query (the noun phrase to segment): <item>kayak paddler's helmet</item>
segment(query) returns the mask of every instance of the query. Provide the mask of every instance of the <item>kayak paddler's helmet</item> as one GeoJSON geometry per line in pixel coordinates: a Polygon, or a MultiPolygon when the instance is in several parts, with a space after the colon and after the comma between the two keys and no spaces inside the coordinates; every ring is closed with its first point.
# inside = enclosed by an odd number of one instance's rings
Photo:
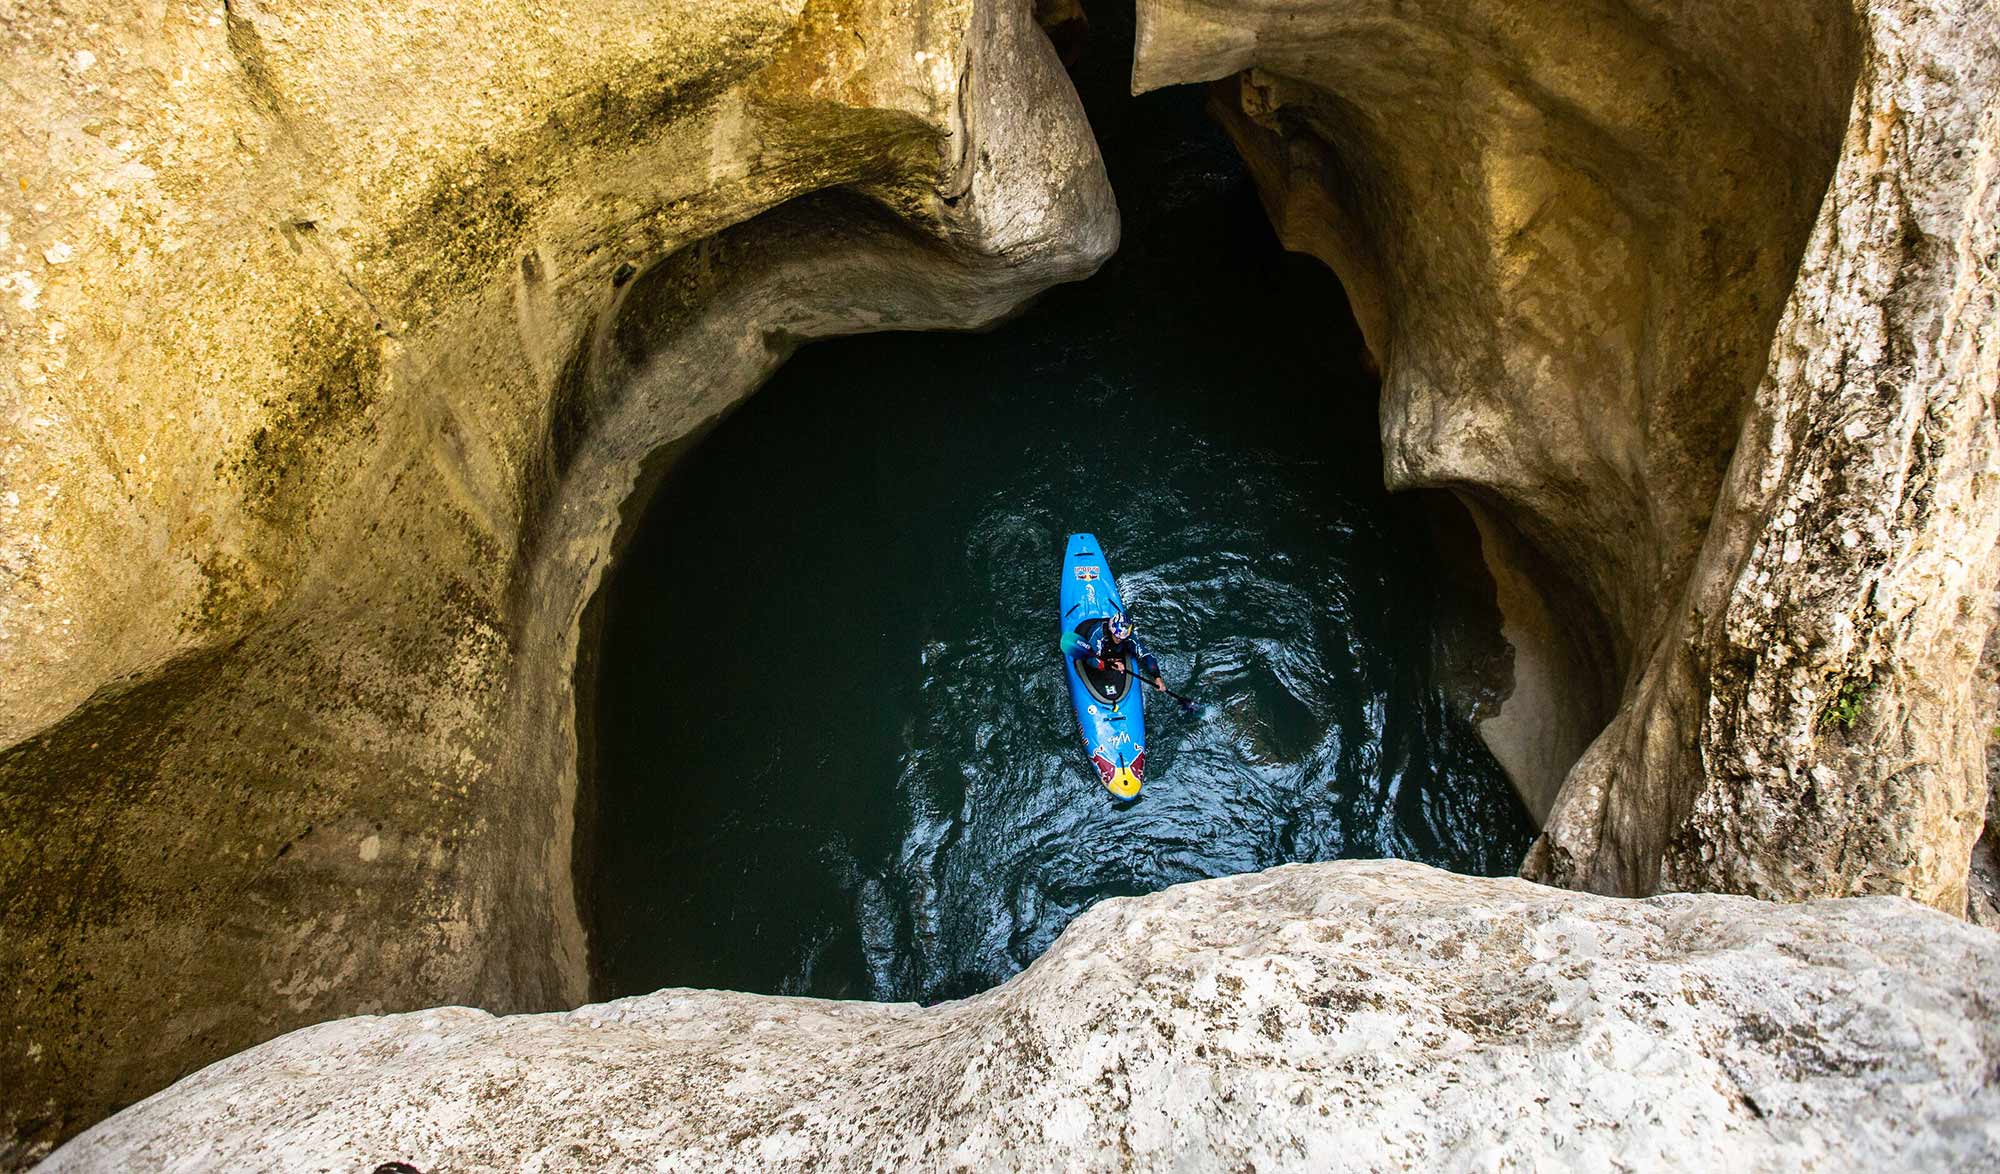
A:
{"type": "Polygon", "coordinates": [[[1135,625],[1121,612],[1111,614],[1107,622],[1108,632],[1114,639],[1122,641],[1129,638],[1133,633],[1135,625]]]}

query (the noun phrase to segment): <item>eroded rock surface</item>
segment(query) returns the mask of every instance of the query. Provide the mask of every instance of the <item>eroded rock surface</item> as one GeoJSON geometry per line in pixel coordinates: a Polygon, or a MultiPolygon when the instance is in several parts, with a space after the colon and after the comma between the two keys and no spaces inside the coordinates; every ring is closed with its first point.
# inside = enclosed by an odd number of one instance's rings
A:
{"type": "Polygon", "coordinates": [[[1516,654],[1514,696],[1481,728],[1547,828],[1527,867],[1533,876],[1608,892],[1719,889],[1787,898],[1893,891],[1960,912],[1986,797],[1981,764],[1989,714],[1974,667],[1992,620],[2000,505],[1992,487],[2000,267],[1994,264],[2000,196],[2000,15],[1990,3],[1829,2],[1748,8],[1679,3],[1353,3],[1142,0],[1135,88],[1221,78],[1215,107],[1251,162],[1281,235],[1339,271],[1384,372],[1383,433],[1389,483],[1455,489],[1478,518],[1516,654]]]}
{"type": "Polygon", "coordinates": [[[8,10],[0,170],[0,675],[0,1025],[0,1164],[31,1157],[88,1122],[256,1039],[336,1015],[463,1001],[505,1011],[576,1005],[586,977],[570,867],[577,764],[573,690],[584,606],[617,540],[623,506],[686,438],[746,394],[803,340],[866,329],[976,327],[1052,283],[1085,275],[1116,245],[1117,217],[1094,144],[1060,63],[1022,4],[963,0],[400,4],[175,0],[8,10]]]}
{"type": "MultiPolygon", "coordinates": [[[[53,13],[10,7],[0,162],[0,790],[0,1163],[19,1161],[217,1055],[325,1017],[461,1001],[504,1012],[575,1004],[586,973],[571,878],[585,608],[636,492],[803,340],[862,329],[972,327],[1095,265],[1116,242],[1116,216],[1080,109],[1025,0],[719,0],[585,4],[84,0],[53,13]]],[[[1382,368],[1389,481],[1454,489],[1476,514],[1514,648],[1515,691],[1485,728],[1547,827],[1532,874],[1601,891],[1720,887],[1788,898],[1889,891],[1957,910],[1985,796],[1973,662],[1990,626],[2000,512],[1993,499],[1999,16],[1981,1],[1786,4],[1142,0],[1137,84],[1223,79],[1218,103],[1288,240],[1339,270],[1382,368]]],[[[935,1013],[685,996],[519,1026],[441,1012],[438,1056],[485,1032],[541,1032],[588,1063],[588,1040],[671,1028],[678,1006],[795,1042],[823,1027],[852,1080],[773,1086],[796,1103],[873,1088],[925,1124],[921,1143],[1153,1146],[1183,1117],[1207,1154],[1280,1143],[1239,1129],[1257,1099],[1295,1093],[1320,1009],[1202,952],[1192,920],[1140,969],[1167,1000],[1127,1004],[1080,978],[1097,962],[1067,954],[995,995],[935,1013]],[[1241,1086],[1147,1024],[1260,1049],[1257,1025],[1217,1026],[1223,1003],[1173,1006],[1169,944],[1246,983],[1272,1026],[1241,1086]],[[969,1124],[956,1031],[993,1042],[1022,1105],[1005,1133],[969,1124]],[[1058,1071],[1004,1025],[1082,1012],[1026,998],[1094,998],[1100,1036],[1072,1038],[1058,1071]],[[1111,1070],[1100,1096],[1041,1101],[1025,1076],[1111,1070]],[[873,1038],[943,1066],[860,1077],[873,1038]]],[[[1893,1121],[1866,1080],[1820,1081],[1770,1040],[1693,1043],[1665,1033],[1645,1046],[1691,1068],[1646,1089],[1672,1112],[1617,1135],[1708,1146],[1678,1120],[1809,1158],[1825,1146],[1961,1135],[1893,1121]],[[1813,1119],[1786,1114],[1789,1072],[1811,1075],[1813,1119]],[[1753,1074],[1741,1108],[1713,1072],[1753,1074]]],[[[1435,1125],[1415,1090],[1374,1108],[1405,1131],[1367,1129],[1365,1074],[1436,1062],[1420,1034],[1369,1044],[1299,1145],[1382,1145],[1472,1155],[1471,1098],[1435,1125]]],[[[1482,1087],[1513,1109],[1492,1130],[1614,1141],[1588,1090],[1495,1038],[1471,1050],[1579,1099],[1520,1102],[1497,1075],[1482,1087]]],[[[556,1065],[549,1080],[657,1133],[659,1101],[556,1065]]],[[[1937,1037],[1847,1036],[1929,1089],[1937,1037]]],[[[1841,932],[1873,904],[1758,913],[1794,941],[1841,932]]],[[[656,1087],[707,1100],[782,1154],[780,1127],[685,1073],[656,1087]]],[[[857,1116],[827,1144],[873,1147],[857,1116]]],[[[609,1124],[589,1145],[642,1145],[609,1124]]]]}
{"type": "Polygon", "coordinates": [[[2000,1162],[1999,1023],[1986,996],[2000,980],[2000,937],[1901,899],[1873,897],[1786,907],[1737,897],[1677,895],[1627,902],[1504,880],[1468,879],[1401,862],[1299,865],[1096,905],[1026,972],[993,992],[928,1009],[675,990],[559,1014],[499,1018],[459,1007],[312,1026],[214,1065],[91,1130],[54,1156],[48,1170],[157,1169],[188,1161],[220,1167],[361,1169],[396,1159],[425,1170],[571,1168],[759,1169],[811,1163],[837,1169],[1410,1169],[1477,1168],[1974,1169],[2000,1162]]]}

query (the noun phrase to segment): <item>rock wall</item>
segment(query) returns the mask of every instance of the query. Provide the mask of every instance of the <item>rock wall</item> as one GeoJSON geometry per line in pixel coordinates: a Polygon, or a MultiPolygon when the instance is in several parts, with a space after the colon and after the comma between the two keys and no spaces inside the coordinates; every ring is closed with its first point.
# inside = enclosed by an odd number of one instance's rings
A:
{"type": "Polygon", "coordinates": [[[345,1020],[302,1030],[214,1065],[91,1130],[54,1155],[49,1171],[176,1167],[365,1169],[395,1159],[424,1170],[537,1168],[759,1169],[808,1164],[834,1169],[1608,1169],[1977,1169],[2000,1162],[1994,1071],[2000,1028],[1982,994],[2000,980],[2000,937],[1899,898],[1862,898],[1790,907],[1710,894],[1625,902],[1510,881],[1461,878],[1403,862],[1298,865],[1095,905],[1030,969],[998,989],[932,1008],[674,990],[556,1015],[499,1018],[464,1008],[345,1020]]]}
{"type": "Polygon", "coordinates": [[[1790,899],[1890,891],[1960,912],[1986,797],[1981,760],[1989,719],[1974,667],[1992,620],[2000,505],[1992,491],[1996,345],[2000,17],[1989,3],[1830,2],[1762,10],[1660,2],[1352,3],[1142,0],[1134,88],[1220,78],[1215,106],[1251,163],[1280,234],[1338,271],[1385,375],[1382,429],[1390,485],[1453,488],[1478,518],[1516,654],[1515,692],[1482,730],[1546,824],[1526,874],[1608,893],[1714,888],[1790,899]]]}
{"type": "Polygon", "coordinates": [[[329,1016],[463,1002],[504,1011],[576,1005],[586,973],[570,868],[577,753],[572,692],[582,615],[636,487],[806,339],[866,329],[976,327],[1052,283],[1086,275],[1116,246],[1117,218],[1092,139],[1059,62],[1021,4],[969,0],[431,5],[301,0],[172,1],[9,12],[7,129],[0,137],[0,577],[0,1007],[0,1166],[34,1158],[63,1136],[221,1055],[329,1016]]]}
{"type": "MultiPolygon", "coordinates": [[[[589,657],[586,604],[621,535],[624,510],[687,443],[807,339],[867,329],[973,327],[1096,265],[1116,243],[1116,214],[1082,113],[1025,0],[609,0],[570,11],[514,0],[409,7],[372,0],[80,0],[57,13],[9,9],[0,184],[0,973],[0,1165],[31,1159],[90,1121],[242,1046],[326,1017],[461,1002],[506,1012],[576,1004],[586,974],[574,889],[577,661],[589,657]]],[[[1977,756],[1989,724],[1971,667],[1990,627],[2000,513],[1992,504],[2000,16],[1984,2],[1825,1],[1754,11],[1668,0],[1141,2],[1136,86],[1219,79],[1217,103],[1287,240],[1339,270],[1383,373],[1389,482],[1451,488],[1473,509],[1514,646],[1515,689],[1484,729],[1546,825],[1530,874],[1608,892],[1719,887],[1785,898],[1888,891],[1958,910],[1985,794],[1977,756]]],[[[795,1028],[908,1044],[962,1078],[941,1030],[1030,1015],[1006,991],[953,1012],[793,1007],[795,1028]]],[[[1023,1100],[1013,1128],[1063,1146],[1171,1137],[1172,1111],[1132,1136],[1091,1115],[1122,1104],[1115,1077],[1103,1102],[1023,1100]]],[[[1153,978],[1164,1005],[1093,997],[1111,1034],[1068,1057],[1129,1057],[1173,992],[1153,978]]],[[[1828,1124],[1745,1125],[1694,1081],[1692,1117],[1808,1155],[1828,1124]]],[[[1166,1101],[1220,1155],[1269,1140],[1232,1131],[1250,1100],[1166,1101]]],[[[1329,1009],[1276,988],[1259,1007],[1274,1046],[1329,1009]]],[[[1883,1120],[1853,1081],[1806,1103],[1826,1121],[1883,1120]]],[[[1525,1139],[1574,1133],[1556,1100],[1521,1109],[1525,1139]]],[[[1720,1070],[1808,1071],[1745,1043],[1720,1070]]],[[[1077,957],[1006,989],[1061,998],[1077,957]]],[[[1472,1134],[1413,1124],[1421,1153],[1459,1153],[1472,1134]]],[[[1798,938],[1819,913],[1769,913],[1798,938]]],[[[1921,1048],[1894,1062],[1941,1071],[1921,1048]]]]}

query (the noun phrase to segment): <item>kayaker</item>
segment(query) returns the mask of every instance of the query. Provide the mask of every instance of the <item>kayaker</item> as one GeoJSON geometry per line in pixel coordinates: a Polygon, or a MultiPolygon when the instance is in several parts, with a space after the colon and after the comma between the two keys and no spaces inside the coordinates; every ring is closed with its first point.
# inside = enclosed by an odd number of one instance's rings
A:
{"type": "Polygon", "coordinates": [[[1114,613],[1108,618],[1087,624],[1080,633],[1075,655],[1079,663],[1101,673],[1108,668],[1118,671],[1128,671],[1128,666],[1136,665],[1159,692],[1166,689],[1157,659],[1140,644],[1136,635],[1136,624],[1122,613],[1114,613]]]}

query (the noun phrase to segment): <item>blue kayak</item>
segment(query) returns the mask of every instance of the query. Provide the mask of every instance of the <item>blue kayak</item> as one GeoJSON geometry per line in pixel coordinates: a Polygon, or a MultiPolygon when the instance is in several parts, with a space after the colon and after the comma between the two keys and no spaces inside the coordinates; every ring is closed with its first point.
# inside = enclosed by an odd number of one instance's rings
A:
{"type": "Polygon", "coordinates": [[[1137,796],[1143,779],[1145,747],[1144,716],[1144,689],[1134,689],[1131,677],[1119,671],[1096,672],[1080,666],[1071,652],[1083,627],[1125,609],[1108,562],[1093,534],[1070,534],[1061,574],[1059,631],[1069,695],[1087,749],[1103,785],[1121,801],[1137,796]]]}

